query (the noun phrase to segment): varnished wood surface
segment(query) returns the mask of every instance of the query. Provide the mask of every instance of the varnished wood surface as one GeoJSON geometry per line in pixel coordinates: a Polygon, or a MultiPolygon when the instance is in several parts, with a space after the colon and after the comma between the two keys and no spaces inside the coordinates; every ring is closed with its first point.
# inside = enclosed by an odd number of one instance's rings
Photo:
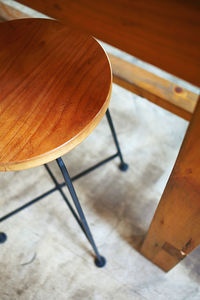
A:
{"type": "Polygon", "coordinates": [[[0,170],[18,170],[36,166],[52,160],[69,151],[88,136],[102,118],[108,106],[111,90],[111,71],[109,62],[105,53],[101,47],[93,38],[64,26],[55,21],[40,19],[26,19],[0,23],[0,170]]]}
{"type": "Polygon", "coordinates": [[[142,253],[147,257],[166,271],[170,270],[174,266],[200,244],[200,121],[200,98],[194,115],[187,132],[174,168],[154,216],[152,223],[142,247],[142,253]]]}
{"type": "Polygon", "coordinates": [[[108,54],[111,63],[113,75],[113,82],[131,91],[140,96],[145,98],[179,116],[187,120],[190,120],[195,109],[198,99],[198,95],[168,80],[160,77],[138,66],[134,65],[119,58],[113,55],[108,54]]]}
{"type": "Polygon", "coordinates": [[[96,37],[164,70],[188,81],[200,87],[200,41],[199,37],[200,27],[200,0],[180,0],[176,1],[172,0],[165,1],[155,0],[103,0],[99,1],[89,0],[78,0],[74,1],[68,0],[19,0],[17,1],[35,9],[49,16],[62,21],[63,23],[70,24],[90,33],[96,37]]]}

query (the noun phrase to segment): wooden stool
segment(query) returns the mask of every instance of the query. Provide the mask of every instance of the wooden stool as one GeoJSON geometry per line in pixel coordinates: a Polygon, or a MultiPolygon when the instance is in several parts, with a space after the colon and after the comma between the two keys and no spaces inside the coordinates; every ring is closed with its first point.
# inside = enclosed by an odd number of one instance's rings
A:
{"type": "MultiPolygon", "coordinates": [[[[44,19],[23,19],[0,24],[0,171],[13,171],[26,169],[44,164],[55,185],[54,188],[1,218],[1,222],[55,191],[58,189],[90,243],[96,255],[95,264],[100,267],[105,266],[105,259],[99,254],[85,217],[72,184],[72,180],[76,179],[82,176],[114,158],[120,156],[120,170],[127,170],[127,164],[124,163],[110,115],[107,109],[111,94],[112,78],[110,64],[104,51],[95,39],[76,30],[66,27],[55,21],[44,19]],[[80,143],[90,134],[100,121],[105,112],[110,126],[117,149],[117,153],[90,168],[71,179],[61,157],[80,143]],[[66,182],[59,184],[47,164],[55,158],[66,182]],[[77,211],[73,208],[62,190],[64,184],[68,187],[77,211]]],[[[0,243],[5,242],[6,237],[5,233],[0,232],[0,243]]]]}

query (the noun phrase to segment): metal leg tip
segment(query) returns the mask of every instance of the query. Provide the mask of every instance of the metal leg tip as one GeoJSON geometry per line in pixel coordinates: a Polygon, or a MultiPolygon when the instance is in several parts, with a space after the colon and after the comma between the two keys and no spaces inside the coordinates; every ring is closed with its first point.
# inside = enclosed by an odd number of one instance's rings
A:
{"type": "Polygon", "coordinates": [[[99,260],[96,256],[95,261],[95,265],[100,268],[104,267],[106,264],[106,260],[102,255],[99,260]]]}
{"type": "Polygon", "coordinates": [[[5,233],[1,232],[0,233],[0,243],[4,243],[7,239],[7,237],[5,233]]]}
{"type": "Polygon", "coordinates": [[[120,170],[125,172],[126,171],[127,171],[129,166],[128,165],[127,163],[120,163],[119,168],[120,170]]]}

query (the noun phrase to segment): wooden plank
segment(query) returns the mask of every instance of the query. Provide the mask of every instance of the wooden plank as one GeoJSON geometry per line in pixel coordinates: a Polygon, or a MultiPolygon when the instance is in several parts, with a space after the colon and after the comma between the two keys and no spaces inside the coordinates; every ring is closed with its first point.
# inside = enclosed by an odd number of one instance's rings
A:
{"type": "Polygon", "coordinates": [[[198,95],[178,86],[175,84],[152,73],[132,64],[121,59],[113,55],[109,54],[113,72],[113,82],[135,93],[172,112],[187,120],[190,120],[198,99],[198,95]]]}
{"type": "Polygon", "coordinates": [[[90,33],[101,40],[106,42],[164,70],[196,85],[200,87],[200,39],[198,38],[200,30],[200,0],[181,0],[177,1],[171,0],[166,1],[154,0],[109,0],[96,1],[92,0],[79,0],[75,1],[67,0],[17,0],[22,3],[58,20],[70,25],[70,24],[90,33]]]}
{"type": "Polygon", "coordinates": [[[141,249],[141,253],[164,270],[168,271],[200,244],[200,99],[195,112],[188,129],[178,157],[175,165],[157,209],[152,222],[141,249]]]}
{"type": "MultiPolygon", "coordinates": [[[[167,110],[189,121],[194,110],[195,106],[197,102],[198,95],[187,90],[177,86],[171,82],[141,68],[123,60],[111,54],[109,54],[113,72],[113,82],[131,91],[140,96],[145,98],[167,110]]],[[[10,20],[20,18],[30,17],[32,16],[6,4],[0,2],[0,15],[6,19],[10,20]]]]}

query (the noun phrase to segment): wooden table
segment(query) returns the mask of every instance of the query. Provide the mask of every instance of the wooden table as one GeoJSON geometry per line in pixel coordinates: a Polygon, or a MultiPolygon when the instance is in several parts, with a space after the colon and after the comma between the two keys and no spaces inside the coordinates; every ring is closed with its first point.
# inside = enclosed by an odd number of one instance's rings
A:
{"type": "MultiPolygon", "coordinates": [[[[200,87],[200,41],[199,37],[200,27],[200,0],[170,0],[166,1],[154,0],[103,0],[99,1],[87,0],[17,0],[20,2],[49,16],[60,20],[64,23],[80,28],[100,39],[160,68],[200,87]]],[[[200,100],[191,121],[175,165],[156,211],[151,225],[141,248],[141,253],[167,272],[200,244],[200,100]]]]}

